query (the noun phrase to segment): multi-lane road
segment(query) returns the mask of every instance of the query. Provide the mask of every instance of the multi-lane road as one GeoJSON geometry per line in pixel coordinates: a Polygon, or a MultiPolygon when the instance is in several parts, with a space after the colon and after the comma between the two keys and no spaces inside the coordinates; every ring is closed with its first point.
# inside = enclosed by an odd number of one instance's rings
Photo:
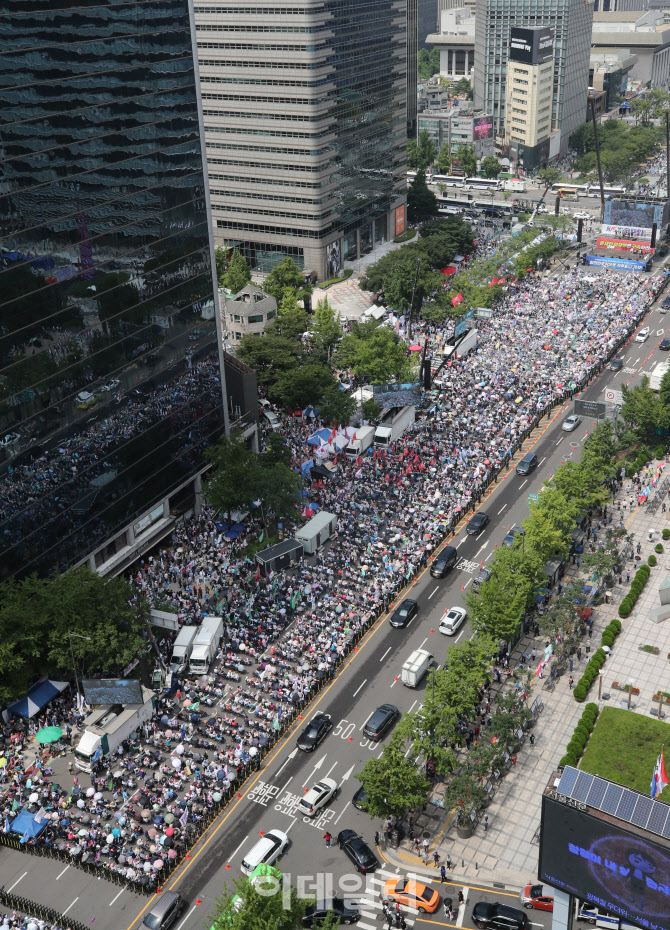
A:
{"type": "MultiPolygon", "coordinates": [[[[382,703],[394,703],[404,715],[419,707],[431,676],[426,677],[416,690],[404,687],[399,680],[401,666],[412,650],[423,646],[442,662],[450,645],[471,636],[467,623],[453,639],[439,634],[438,625],[444,609],[463,604],[463,596],[481,567],[490,561],[510,526],[521,523],[528,513],[528,494],[536,494],[563,461],[579,458],[582,445],[594,424],[586,419],[572,434],[561,431],[561,424],[573,408],[569,403],[553,410],[528,439],[523,451],[533,448],[540,465],[529,477],[518,476],[513,468],[523,453],[518,453],[510,469],[501,475],[479,507],[489,515],[490,523],[478,537],[468,536],[462,526],[451,543],[458,547],[459,563],[443,581],[432,578],[427,569],[398,599],[408,595],[418,601],[419,612],[406,629],[391,628],[386,617],[379,620],[348,659],[337,676],[319,695],[267,758],[261,770],[254,774],[166,887],[178,889],[190,904],[176,930],[200,930],[217,897],[240,875],[240,863],[261,833],[276,827],[288,834],[291,843],[277,866],[313,895],[325,888],[364,900],[361,930],[381,929],[380,892],[382,878],[397,875],[395,866],[382,862],[383,870],[365,887],[338,846],[327,848],[322,835],[352,827],[372,846],[377,823],[354,807],[351,800],[359,784],[354,777],[368,759],[381,755],[383,742],[373,742],[362,733],[369,715],[382,703]],[[305,791],[323,775],[335,780],[340,790],[328,807],[313,819],[303,817],[297,807],[305,791]],[[329,713],[335,726],[313,754],[297,750],[296,739],[304,724],[317,712],[329,713]]],[[[4,886],[29,897],[45,881],[50,888],[49,903],[62,912],[66,910],[83,920],[96,913],[96,927],[113,930],[138,928],[145,901],[125,891],[122,895],[72,868],[66,877],[48,876],[58,864],[25,856],[11,862],[11,875],[7,869],[6,851],[0,848],[0,863],[4,886]]],[[[605,389],[638,382],[665,354],[657,350],[666,329],[666,318],[655,305],[641,325],[651,326],[650,338],[642,344],[632,340],[619,352],[624,367],[618,374],[608,369],[583,392],[582,399],[603,400],[605,389]]],[[[513,902],[519,891],[468,887],[465,907],[458,913],[457,926],[472,927],[472,905],[481,899],[513,902]]],[[[441,923],[448,926],[441,908],[437,914],[418,918],[416,924],[441,923]]],[[[537,928],[547,926],[551,916],[533,912],[532,920],[537,928]]],[[[447,892],[456,899],[457,886],[447,892]]]]}

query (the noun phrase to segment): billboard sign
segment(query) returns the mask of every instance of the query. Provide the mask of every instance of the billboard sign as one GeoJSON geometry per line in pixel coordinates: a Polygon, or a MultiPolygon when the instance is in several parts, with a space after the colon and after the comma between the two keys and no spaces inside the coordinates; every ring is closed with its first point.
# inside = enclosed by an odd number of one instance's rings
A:
{"type": "Polygon", "coordinates": [[[405,205],[403,204],[395,209],[395,236],[401,235],[405,230],[405,205]]]}
{"type": "Polygon", "coordinates": [[[645,241],[604,237],[598,237],[596,243],[598,248],[617,251],[629,251],[654,252],[649,242],[645,241]]]}
{"type": "Polygon", "coordinates": [[[603,217],[604,223],[622,227],[641,228],[651,232],[654,222],[659,229],[663,220],[664,206],[660,204],[627,200],[614,199],[606,202],[603,217]]]}
{"type": "Polygon", "coordinates": [[[608,256],[586,255],[585,258],[587,264],[592,266],[612,268],[629,271],[635,270],[642,271],[646,269],[647,261],[630,260],[622,258],[618,259],[613,257],[608,256]]]}
{"type": "Polygon", "coordinates": [[[420,382],[410,382],[408,383],[395,383],[380,385],[373,385],[373,396],[375,403],[381,405],[383,412],[393,408],[399,408],[408,405],[416,406],[420,402],[422,386],[420,382]]]}
{"type": "Polygon", "coordinates": [[[482,141],[493,137],[493,120],[492,116],[481,116],[473,118],[473,141],[482,141]]]}
{"type": "Polygon", "coordinates": [[[624,238],[625,239],[633,239],[637,240],[646,239],[650,239],[652,230],[640,227],[622,226],[611,224],[603,224],[601,227],[601,232],[606,235],[624,238]]]}
{"type": "Polygon", "coordinates": [[[512,27],[510,31],[510,39],[509,60],[533,66],[541,64],[552,59],[554,55],[554,38],[552,29],[546,25],[541,27],[531,28],[512,27]]]}
{"type": "MultiPolygon", "coordinates": [[[[590,813],[586,804],[552,791],[546,791],[542,799],[542,811],[539,868],[539,880],[602,908],[620,919],[644,928],[670,929],[670,842],[662,837],[640,830],[613,817],[590,813]]],[[[668,809],[662,801],[653,801],[654,805],[668,809]]]]}
{"type": "Polygon", "coordinates": [[[341,253],[340,240],[338,239],[326,246],[327,278],[335,277],[341,270],[341,253]]]}
{"type": "Polygon", "coordinates": [[[574,403],[574,413],[582,416],[593,417],[600,419],[606,417],[606,404],[601,402],[593,402],[589,401],[575,400],[574,403]]]}

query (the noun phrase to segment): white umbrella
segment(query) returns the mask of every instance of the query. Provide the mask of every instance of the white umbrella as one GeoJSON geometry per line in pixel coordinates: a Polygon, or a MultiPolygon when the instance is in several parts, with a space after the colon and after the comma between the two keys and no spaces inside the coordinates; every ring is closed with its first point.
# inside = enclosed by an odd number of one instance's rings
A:
{"type": "Polygon", "coordinates": [[[177,756],[172,756],[171,759],[172,766],[178,771],[181,767],[181,759],[177,756]]]}
{"type": "Polygon", "coordinates": [[[94,800],[99,801],[103,796],[102,792],[98,791],[93,794],[94,800]]]}
{"type": "Polygon", "coordinates": [[[85,803],[83,799],[78,799],[77,802],[77,806],[79,809],[83,809],[85,807],[85,803]]]}
{"type": "Polygon", "coordinates": [[[90,798],[94,796],[95,792],[94,788],[93,787],[89,787],[86,792],[86,796],[90,798]]]}
{"type": "Polygon", "coordinates": [[[29,803],[32,804],[37,802],[39,798],[39,797],[38,793],[34,792],[30,794],[29,799],[29,803]]]}
{"type": "Polygon", "coordinates": [[[176,753],[181,756],[184,752],[184,748],[183,744],[179,744],[176,748],[176,753]]]}

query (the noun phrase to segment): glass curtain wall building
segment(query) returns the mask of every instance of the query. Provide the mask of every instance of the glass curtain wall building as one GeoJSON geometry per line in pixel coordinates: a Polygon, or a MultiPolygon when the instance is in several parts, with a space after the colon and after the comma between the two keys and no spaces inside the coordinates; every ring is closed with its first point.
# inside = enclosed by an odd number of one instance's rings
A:
{"type": "Polygon", "coordinates": [[[564,154],[567,150],[569,136],[584,122],[588,90],[590,51],[593,16],[593,0],[476,0],[474,105],[493,115],[495,136],[502,135],[505,118],[506,84],[508,73],[508,52],[510,45],[510,31],[512,27],[550,26],[554,34],[554,70],[552,104],[552,130],[559,130],[561,134],[560,146],[564,154]]]}
{"type": "Polygon", "coordinates": [[[372,251],[375,244],[394,236],[397,223],[404,222],[406,141],[407,0],[295,0],[283,5],[262,0],[242,0],[234,6],[222,0],[194,0],[207,152],[216,245],[238,248],[253,268],[268,272],[288,254],[302,269],[316,272],[320,280],[337,272],[344,261],[372,251]]]}
{"type": "Polygon", "coordinates": [[[117,570],[171,528],[175,515],[193,506],[205,449],[224,429],[225,409],[220,360],[220,325],[209,217],[193,19],[187,0],[5,0],[0,13],[0,245],[0,558],[2,577],[63,569],[85,561],[102,571],[117,570]]]}

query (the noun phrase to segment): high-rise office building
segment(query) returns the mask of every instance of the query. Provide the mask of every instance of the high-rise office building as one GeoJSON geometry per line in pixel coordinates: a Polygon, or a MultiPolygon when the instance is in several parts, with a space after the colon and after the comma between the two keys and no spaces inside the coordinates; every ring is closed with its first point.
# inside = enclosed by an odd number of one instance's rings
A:
{"type": "Polygon", "coordinates": [[[417,104],[418,62],[419,32],[419,8],[420,0],[406,0],[407,23],[406,28],[407,91],[407,138],[416,138],[417,104]]]}
{"type": "Polygon", "coordinates": [[[417,29],[418,49],[426,48],[426,37],[430,34],[435,34],[438,30],[438,0],[417,0],[418,11],[417,14],[417,29]]]}
{"type": "Polygon", "coordinates": [[[0,17],[0,81],[3,103],[0,113],[0,359],[0,556],[3,577],[34,571],[49,572],[86,562],[101,571],[117,571],[172,528],[176,516],[196,505],[204,447],[222,433],[225,417],[219,317],[202,135],[193,19],[188,0],[5,0],[0,17]]]}
{"type": "Polygon", "coordinates": [[[550,156],[551,119],[554,71],[553,32],[548,26],[529,28],[512,27],[508,57],[508,69],[506,87],[505,149],[527,172],[546,167],[550,156]]]}
{"type": "Polygon", "coordinates": [[[512,27],[550,26],[554,34],[554,67],[552,105],[552,131],[560,131],[560,148],[566,152],[569,137],[584,120],[585,107],[588,91],[589,62],[594,0],[476,0],[475,70],[474,81],[475,106],[493,114],[496,136],[501,137],[505,120],[506,84],[508,77],[508,52],[510,45],[510,32],[512,27]]]}
{"type": "Polygon", "coordinates": [[[288,7],[269,5],[266,0],[246,0],[235,7],[222,0],[194,0],[215,243],[238,248],[255,270],[268,271],[286,256],[323,279],[404,228],[406,190],[407,0],[298,0],[288,7]]]}

